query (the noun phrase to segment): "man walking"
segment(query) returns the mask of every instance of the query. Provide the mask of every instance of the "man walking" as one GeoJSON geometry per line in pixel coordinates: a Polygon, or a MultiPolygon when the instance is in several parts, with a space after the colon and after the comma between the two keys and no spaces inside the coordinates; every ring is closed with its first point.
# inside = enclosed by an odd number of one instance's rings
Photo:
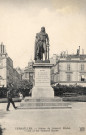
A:
{"type": "Polygon", "coordinates": [[[9,111],[9,108],[11,102],[13,106],[16,110],[18,108],[16,107],[14,102],[12,98],[12,86],[10,86],[8,91],[7,94],[7,98],[8,100],[7,109],[5,110],[9,111]]]}

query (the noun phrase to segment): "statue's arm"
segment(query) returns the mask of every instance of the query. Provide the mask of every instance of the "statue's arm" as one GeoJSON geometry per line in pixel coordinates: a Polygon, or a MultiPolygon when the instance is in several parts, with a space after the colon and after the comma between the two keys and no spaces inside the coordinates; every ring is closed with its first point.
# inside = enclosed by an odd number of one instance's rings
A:
{"type": "Polygon", "coordinates": [[[36,38],[38,38],[36,33],[35,41],[34,52],[34,60],[36,60],[36,54],[37,52],[36,53],[37,49],[37,43],[38,39],[36,38]]]}
{"type": "Polygon", "coordinates": [[[36,34],[35,43],[39,42],[38,41],[38,33],[36,34]]]}

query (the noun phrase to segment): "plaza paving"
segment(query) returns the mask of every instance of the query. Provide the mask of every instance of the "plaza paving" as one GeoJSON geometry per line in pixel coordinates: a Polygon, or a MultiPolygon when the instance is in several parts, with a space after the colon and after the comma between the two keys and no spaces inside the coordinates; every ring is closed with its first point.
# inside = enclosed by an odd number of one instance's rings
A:
{"type": "MultiPolygon", "coordinates": [[[[0,103],[0,124],[4,130],[3,131],[3,135],[35,135],[33,134],[42,135],[77,135],[86,135],[86,102],[72,102],[72,108],[70,109],[19,109],[15,110],[12,106],[11,104],[10,109],[10,110],[8,113],[6,110],[6,103],[0,103]]],[[[18,106],[21,104],[19,103],[14,103],[18,106]]]]}

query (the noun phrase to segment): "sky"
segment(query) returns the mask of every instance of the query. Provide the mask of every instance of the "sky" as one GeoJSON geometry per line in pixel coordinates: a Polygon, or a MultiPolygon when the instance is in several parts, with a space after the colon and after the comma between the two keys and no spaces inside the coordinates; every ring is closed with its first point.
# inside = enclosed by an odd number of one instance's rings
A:
{"type": "Polygon", "coordinates": [[[34,60],[34,46],[36,33],[40,32],[41,27],[44,26],[49,37],[50,41],[50,56],[51,58],[53,54],[59,54],[63,51],[67,50],[69,54],[71,54],[75,53],[78,48],[79,45],[81,49],[80,53],[82,53],[82,49],[84,49],[84,53],[86,54],[86,0],[0,0],[0,42],[2,42],[6,46],[6,50],[9,56],[10,57],[11,57],[13,61],[14,67],[18,67],[23,68],[27,66],[30,59],[34,60]]]}

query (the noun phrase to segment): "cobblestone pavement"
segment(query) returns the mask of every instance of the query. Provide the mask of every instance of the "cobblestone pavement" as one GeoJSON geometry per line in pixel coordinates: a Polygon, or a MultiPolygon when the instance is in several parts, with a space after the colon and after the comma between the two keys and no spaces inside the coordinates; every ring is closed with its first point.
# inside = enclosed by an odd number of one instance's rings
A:
{"type": "MultiPolygon", "coordinates": [[[[72,108],[70,109],[19,109],[15,110],[12,106],[11,104],[10,109],[10,110],[8,113],[6,110],[6,103],[0,103],[0,124],[2,127],[3,131],[3,135],[32,135],[37,134],[44,135],[48,134],[49,135],[80,135],[85,135],[86,133],[86,102],[73,102],[72,104],[72,108]]],[[[17,107],[18,105],[19,107],[20,103],[15,103],[17,107]]]]}

